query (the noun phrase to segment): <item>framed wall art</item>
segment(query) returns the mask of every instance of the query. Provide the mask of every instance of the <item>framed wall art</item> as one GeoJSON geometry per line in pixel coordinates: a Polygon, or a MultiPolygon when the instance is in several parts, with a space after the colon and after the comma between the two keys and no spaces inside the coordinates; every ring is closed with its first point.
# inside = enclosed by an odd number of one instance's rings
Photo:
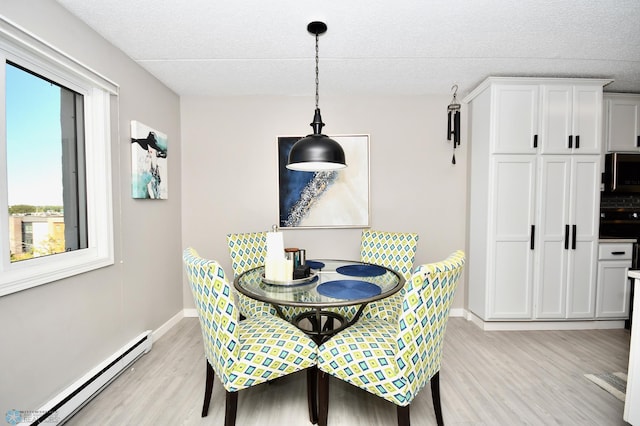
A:
{"type": "Polygon", "coordinates": [[[339,143],[345,152],[347,167],[338,171],[310,172],[294,171],[286,168],[289,151],[293,145],[301,136],[278,137],[278,145],[279,227],[284,228],[369,228],[370,199],[369,184],[369,135],[330,136],[339,143]]]}
{"type": "Polygon", "coordinates": [[[137,199],[168,199],[168,180],[167,157],[168,142],[166,135],[143,124],[137,121],[131,121],[132,183],[132,198],[137,199]]]}

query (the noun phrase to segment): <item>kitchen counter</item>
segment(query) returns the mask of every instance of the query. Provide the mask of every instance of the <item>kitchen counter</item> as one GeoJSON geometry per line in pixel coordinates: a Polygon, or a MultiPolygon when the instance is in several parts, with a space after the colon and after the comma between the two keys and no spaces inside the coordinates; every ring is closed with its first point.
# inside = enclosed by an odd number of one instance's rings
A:
{"type": "Polygon", "coordinates": [[[632,238],[631,238],[609,237],[600,237],[599,239],[599,243],[636,243],[638,239],[632,238]]]}

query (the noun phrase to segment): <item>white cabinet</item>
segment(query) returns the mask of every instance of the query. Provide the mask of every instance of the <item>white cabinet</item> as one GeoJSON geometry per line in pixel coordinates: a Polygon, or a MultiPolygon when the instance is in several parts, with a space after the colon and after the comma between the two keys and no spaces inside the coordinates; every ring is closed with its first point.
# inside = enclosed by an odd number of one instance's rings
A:
{"type": "Polygon", "coordinates": [[[492,194],[489,229],[491,245],[488,249],[491,262],[487,278],[492,285],[490,289],[492,296],[488,300],[491,317],[497,319],[519,318],[520,319],[531,318],[533,281],[533,251],[531,247],[531,235],[534,218],[536,155],[497,155],[492,158],[491,170],[492,194]]]}
{"type": "Polygon", "coordinates": [[[495,131],[495,136],[492,140],[492,152],[507,154],[535,154],[537,150],[538,133],[539,89],[537,85],[525,84],[507,84],[503,85],[495,85],[491,88],[494,113],[491,118],[495,131]]]}
{"type": "Polygon", "coordinates": [[[589,156],[553,155],[540,157],[541,170],[538,188],[539,195],[538,236],[536,240],[537,272],[535,277],[536,303],[535,317],[542,319],[590,319],[594,317],[596,280],[596,261],[597,257],[600,165],[600,156],[595,155],[589,156]]]}
{"type": "Polygon", "coordinates": [[[604,95],[606,110],[606,146],[608,152],[640,152],[640,95],[632,94],[612,94],[606,93],[604,95]]]}
{"type": "Polygon", "coordinates": [[[632,264],[632,243],[611,243],[601,242],[599,246],[599,252],[596,307],[596,317],[604,319],[627,319],[629,315],[630,295],[630,285],[628,279],[628,271],[632,264]]]}
{"type": "Polygon", "coordinates": [[[587,84],[545,84],[541,86],[541,134],[540,141],[542,154],[600,154],[601,150],[602,120],[602,102],[603,97],[602,84],[585,83],[587,84]]]}
{"type": "Polygon", "coordinates": [[[484,321],[594,319],[596,306],[597,248],[602,127],[602,87],[609,81],[590,79],[551,79],[490,77],[463,100],[468,103],[470,166],[470,205],[468,270],[469,288],[468,304],[471,312],[484,321]],[[573,136],[571,149],[564,141],[573,136]],[[575,145],[575,135],[579,136],[579,149],[575,145]]]}

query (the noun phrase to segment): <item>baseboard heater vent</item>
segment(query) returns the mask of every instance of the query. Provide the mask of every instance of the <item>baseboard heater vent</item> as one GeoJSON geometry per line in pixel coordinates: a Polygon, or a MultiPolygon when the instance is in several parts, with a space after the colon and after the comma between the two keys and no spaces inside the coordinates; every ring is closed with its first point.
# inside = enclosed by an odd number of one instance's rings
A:
{"type": "Polygon", "coordinates": [[[152,336],[151,331],[147,330],[93,369],[80,379],[63,391],[37,411],[38,418],[23,419],[22,425],[34,425],[54,423],[59,424],[63,423],[79,410],[116,378],[131,364],[143,355],[151,350],[152,344],[152,336]]]}

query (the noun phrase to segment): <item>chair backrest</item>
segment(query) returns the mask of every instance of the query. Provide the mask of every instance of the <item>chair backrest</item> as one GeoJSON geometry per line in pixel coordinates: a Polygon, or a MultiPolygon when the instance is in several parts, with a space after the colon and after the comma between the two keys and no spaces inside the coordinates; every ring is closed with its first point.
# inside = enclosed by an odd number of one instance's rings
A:
{"type": "Polygon", "coordinates": [[[444,335],[449,314],[450,307],[465,261],[465,255],[463,251],[458,250],[441,262],[427,264],[419,266],[405,285],[405,292],[402,305],[402,311],[398,320],[398,333],[396,339],[398,345],[397,362],[409,384],[409,401],[440,369],[444,335]]]}
{"type": "Polygon", "coordinates": [[[236,233],[227,235],[227,241],[233,269],[235,277],[248,270],[264,265],[267,252],[267,243],[266,232],[255,232],[253,233],[236,233]]]}
{"type": "Polygon", "coordinates": [[[407,233],[370,230],[366,229],[362,231],[360,253],[361,261],[375,264],[393,269],[405,277],[405,281],[410,279],[412,271],[419,237],[417,233],[407,233]]]}
{"type": "Polygon", "coordinates": [[[193,248],[186,248],[183,253],[183,260],[187,274],[200,322],[206,356],[209,362],[222,381],[226,381],[226,368],[239,359],[240,349],[238,330],[237,314],[232,295],[230,285],[221,266],[215,261],[201,258],[193,248]]]}

